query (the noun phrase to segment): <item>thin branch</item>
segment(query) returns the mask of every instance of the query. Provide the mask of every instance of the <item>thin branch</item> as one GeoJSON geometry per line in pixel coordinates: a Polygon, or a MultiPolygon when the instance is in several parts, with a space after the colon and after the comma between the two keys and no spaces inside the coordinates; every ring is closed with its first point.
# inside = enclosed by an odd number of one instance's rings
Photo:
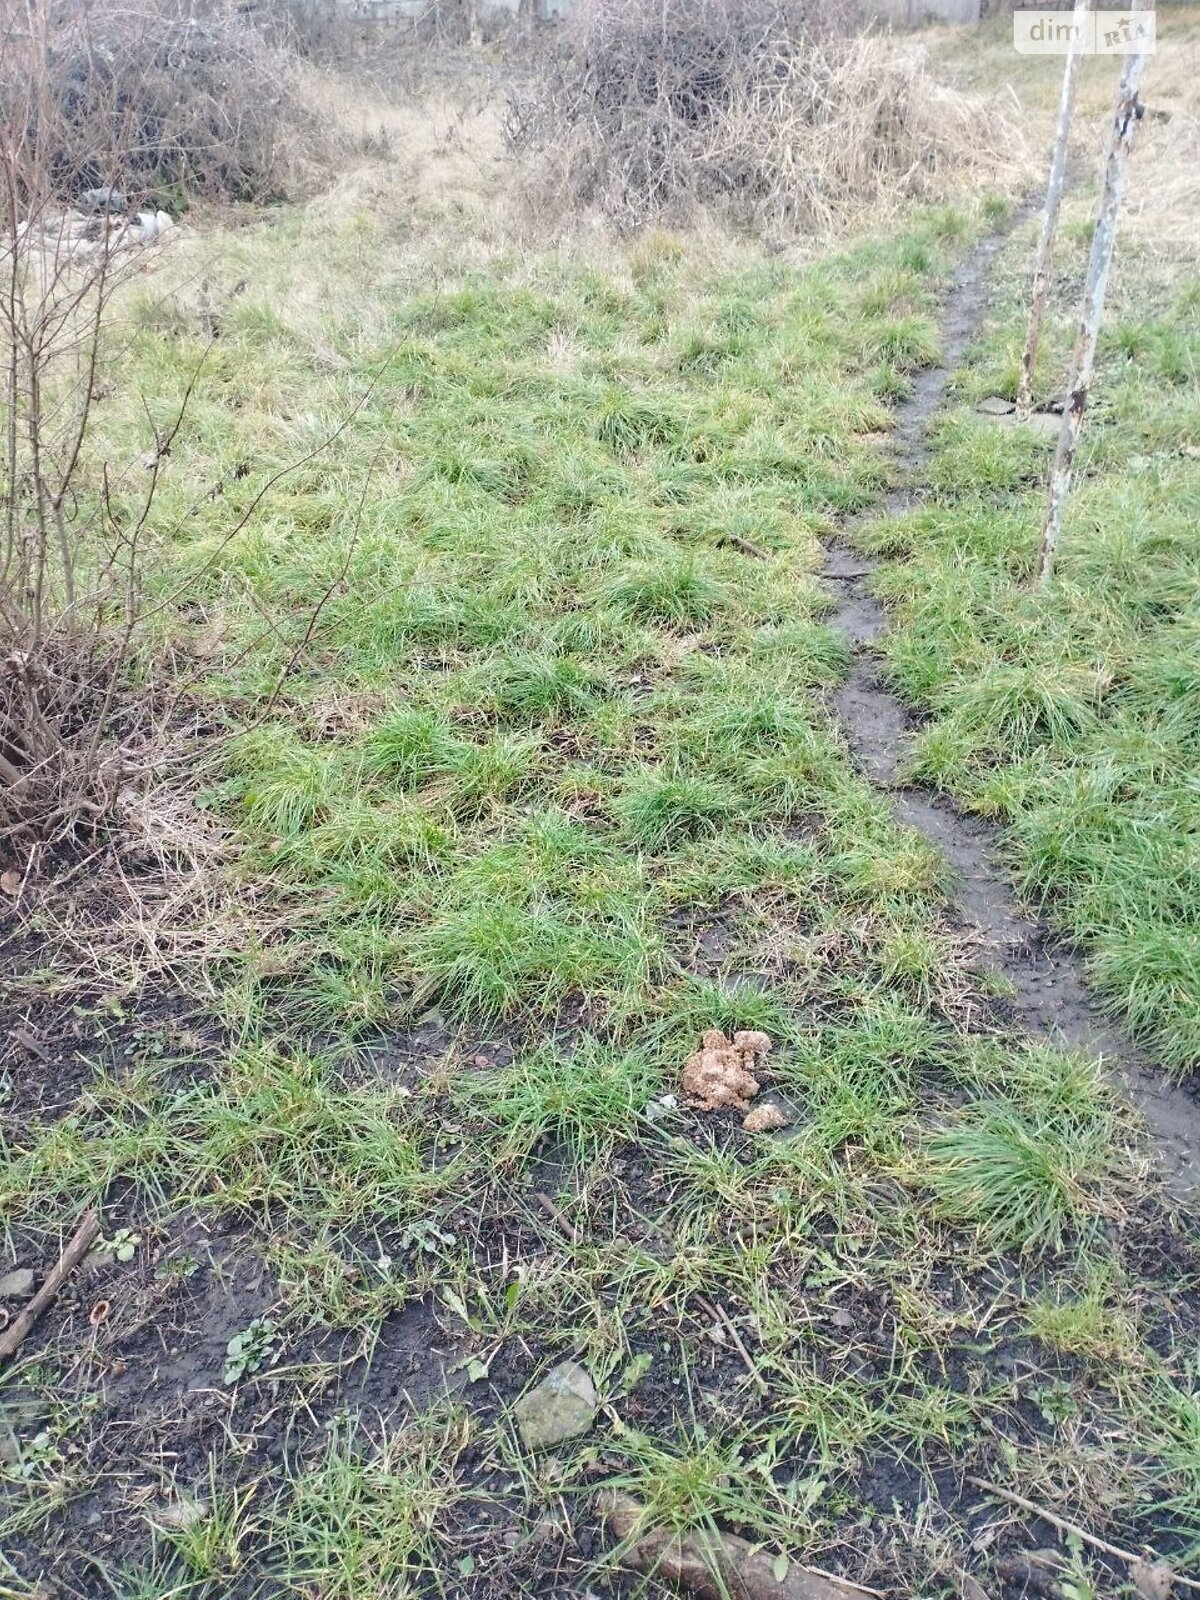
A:
{"type": "Polygon", "coordinates": [[[88,1210],[56,1263],[48,1274],[41,1288],[0,1338],[0,1361],[15,1354],[41,1315],[90,1248],[100,1230],[99,1216],[95,1210],[88,1210]]]}
{"type": "Polygon", "coordinates": [[[1024,350],[1017,402],[1017,417],[1026,419],[1031,411],[1033,382],[1043,317],[1048,295],[1051,266],[1065,180],[1075,100],[1086,39],[1086,27],[1093,0],[1075,0],[1070,46],[1064,72],[1049,179],[1031,291],[1030,314],[1024,350]]]}
{"type": "MultiPolygon", "coordinates": [[[[1049,1523],[1060,1531],[1131,1565],[1149,1559],[1157,1563],[1161,1558],[1133,1553],[1111,1543],[1020,1495],[967,1474],[964,1481],[972,1486],[1049,1523]]],[[[1200,1583],[1172,1571],[1171,1583],[1200,1593],[1200,1583]]]]}

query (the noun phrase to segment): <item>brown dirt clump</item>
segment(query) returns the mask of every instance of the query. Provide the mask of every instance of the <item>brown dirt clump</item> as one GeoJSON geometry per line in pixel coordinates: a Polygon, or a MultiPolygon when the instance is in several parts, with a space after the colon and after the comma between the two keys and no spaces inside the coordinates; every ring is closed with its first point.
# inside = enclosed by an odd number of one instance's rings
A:
{"type": "Polygon", "coordinates": [[[747,1110],[751,1099],[759,1092],[760,1083],[754,1074],[759,1062],[770,1052],[771,1044],[766,1034],[754,1031],[736,1032],[731,1042],[720,1029],[710,1029],[702,1035],[701,1048],[689,1058],[684,1067],[682,1087],[686,1103],[696,1109],[713,1110],[728,1108],[747,1110]]]}

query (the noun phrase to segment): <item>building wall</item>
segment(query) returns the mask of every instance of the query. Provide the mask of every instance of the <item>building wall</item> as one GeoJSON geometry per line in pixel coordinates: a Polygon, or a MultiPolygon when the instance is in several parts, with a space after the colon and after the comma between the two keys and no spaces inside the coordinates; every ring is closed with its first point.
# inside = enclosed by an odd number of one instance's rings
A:
{"type": "MultiPolygon", "coordinates": [[[[916,25],[931,19],[960,23],[974,23],[980,20],[983,0],[865,0],[863,15],[897,26],[916,25]]],[[[383,22],[412,19],[425,14],[431,0],[341,0],[341,4],[352,14],[361,18],[383,22]]],[[[533,13],[540,17],[562,16],[571,11],[573,0],[533,0],[533,13]]],[[[479,0],[482,12],[517,11],[519,0],[479,0]]]]}
{"type": "Polygon", "coordinates": [[[880,20],[897,25],[914,25],[932,19],[956,23],[977,23],[981,18],[982,0],[872,0],[865,10],[875,14],[880,20]]]}

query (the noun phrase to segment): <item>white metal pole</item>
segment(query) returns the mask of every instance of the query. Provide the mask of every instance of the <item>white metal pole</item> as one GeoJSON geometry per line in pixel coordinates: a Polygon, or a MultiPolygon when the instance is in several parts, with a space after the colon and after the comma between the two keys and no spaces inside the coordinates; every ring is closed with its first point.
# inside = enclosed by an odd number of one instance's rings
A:
{"type": "MultiPolygon", "coordinates": [[[[1037,580],[1046,587],[1052,578],[1071,481],[1072,468],[1093,372],[1097,341],[1112,259],[1117,223],[1124,189],[1126,165],[1140,111],[1138,93],[1145,64],[1145,51],[1136,41],[1123,62],[1090,258],[1082,314],[1075,347],[1068,396],[1060,428],[1036,568],[1037,580]]],[[[1136,0],[1130,14],[1136,27],[1137,15],[1151,8],[1145,0],[1136,0]]]]}
{"type": "Polygon", "coordinates": [[[1050,172],[1031,292],[1030,316],[1023,354],[1016,412],[1021,419],[1027,418],[1031,412],[1033,382],[1042,321],[1048,296],[1051,266],[1067,166],[1071,126],[1081,65],[1084,57],[1091,0],[1075,0],[1071,44],[1064,71],[1050,172]]]}

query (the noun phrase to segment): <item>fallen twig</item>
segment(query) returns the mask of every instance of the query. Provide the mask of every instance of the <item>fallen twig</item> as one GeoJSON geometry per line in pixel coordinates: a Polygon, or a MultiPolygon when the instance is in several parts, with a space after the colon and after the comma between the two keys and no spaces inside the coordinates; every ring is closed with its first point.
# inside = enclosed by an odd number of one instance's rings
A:
{"type": "Polygon", "coordinates": [[[539,1191],[534,1195],[537,1203],[555,1223],[567,1239],[574,1245],[579,1244],[579,1236],[578,1231],[546,1192],[539,1191]]]}
{"type": "MultiPolygon", "coordinates": [[[[1148,1557],[1124,1549],[1088,1532],[1077,1524],[1068,1521],[1025,1497],[992,1484],[985,1480],[967,1475],[964,1480],[972,1486],[1047,1522],[1062,1532],[1078,1539],[1105,1553],[1131,1565],[1143,1563],[1148,1557]]],[[[1200,1583],[1172,1571],[1171,1583],[1200,1593],[1200,1583]]],[[[1150,1559],[1157,1563],[1159,1558],[1151,1555],[1150,1559]]]]}
{"type": "Polygon", "coordinates": [[[617,1554],[622,1565],[692,1591],[701,1600],[847,1600],[858,1594],[879,1595],[874,1591],[818,1572],[793,1561],[784,1562],[735,1535],[706,1530],[683,1534],[644,1528],[647,1508],[622,1492],[604,1491],[597,1497],[597,1512],[618,1539],[629,1542],[617,1554]]]}
{"type": "Polygon", "coordinates": [[[717,543],[730,546],[749,556],[764,560],[769,559],[769,552],[752,541],[742,536],[726,532],[719,535],[717,543]]]}
{"type": "Polygon", "coordinates": [[[758,1370],[728,1313],[723,1306],[710,1301],[704,1296],[698,1294],[694,1297],[698,1305],[721,1326],[728,1332],[746,1368],[759,1390],[765,1394],[768,1390],[768,1385],[758,1370]]]}
{"type": "Polygon", "coordinates": [[[74,1234],[40,1288],[30,1301],[0,1338],[0,1361],[15,1354],[37,1320],[90,1248],[100,1231],[99,1217],[95,1210],[89,1210],[84,1216],[74,1234]]]}
{"type": "Polygon", "coordinates": [[[31,1031],[18,1025],[10,1030],[10,1037],[31,1055],[44,1064],[49,1064],[52,1059],[50,1054],[31,1031]]]}

